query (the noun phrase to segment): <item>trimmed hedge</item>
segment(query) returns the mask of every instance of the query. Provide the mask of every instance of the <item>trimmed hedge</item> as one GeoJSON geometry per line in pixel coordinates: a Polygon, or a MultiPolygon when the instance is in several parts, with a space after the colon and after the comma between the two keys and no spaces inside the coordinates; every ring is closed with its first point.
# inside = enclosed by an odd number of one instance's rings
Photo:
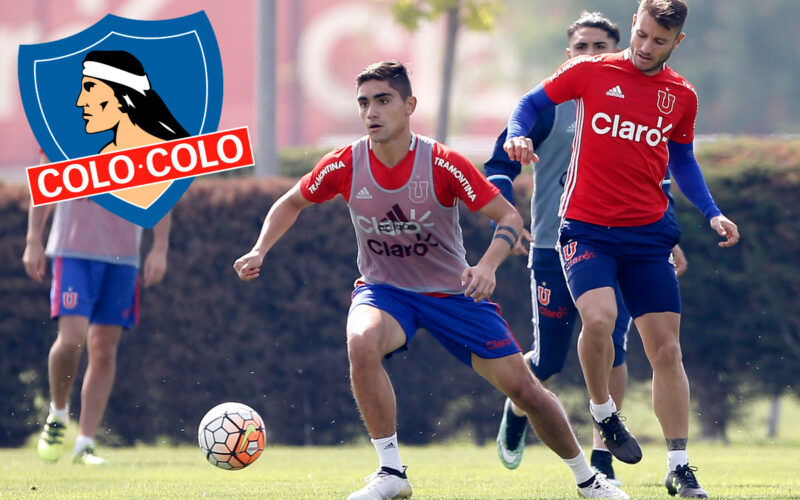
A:
{"type": "MultiPolygon", "coordinates": [[[[332,444],[366,438],[350,389],[344,331],[352,283],[357,276],[353,230],[342,199],[305,210],[298,221],[268,256],[259,281],[241,283],[231,268],[234,260],[252,246],[268,206],[292,185],[293,179],[198,178],[174,208],[168,271],[164,283],[142,292],[141,325],[124,335],[120,350],[117,379],[103,424],[105,442],[125,444],[152,440],[194,441],[198,421],[209,408],[222,401],[239,400],[257,408],[267,423],[270,441],[289,444],[332,444]]],[[[703,380],[692,388],[702,411],[723,424],[736,413],[732,404],[743,390],[777,391],[797,382],[796,362],[782,341],[800,331],[796,302],[800,257],[796,195],[800,181],[800,148],[797,141],[748,141],[725,142],[699,150],[711,188],[720,206],[742,228],[742,244],[732,249],[719,249],[703,217],[679,198],[679,213],[690,270],[682,281],[685,309],[683,328],[684,355],[691,380],[703,380]]],[[[0,185],[0,256],[6,264],[0,270],[0,433],[2,446],[18,445],[41,425],[47,401],[47,354],[55,334],[55,324],[48,320],[48,288],[27,278],[21,264],[26,226],[27,195],[24,188],[0,185]]],[[[399,429],[406,443],[424,443],[468,432],[477,442],[493,438],[503,397],[425,334],[419,334],[408,351],[385,362],[397,391],[399,429]]],[[[527,349],[531,340],[529,280],[524,258],[511,258],[500,268],[495,296],[521,345],[527,349]]],[[[491,230],[486,219],[461,210],[468,261],[475,262],[488,243],[491,230]]],[[[637,336],[631,336],[629,361],[633,378],[647,378],[650,372],[637,336]]],[[[565,373],[557,384],[583,384],[575,356],[570,356],[565,373]]],[[[528,174],[518,182],[519,206],[525,216],[531,181],[528,174]]],[[[71,407],[78,412],[80,379],[76,380],[71,407]]],[[[579,410],[572,419],[586,419],[579,410]]]]}

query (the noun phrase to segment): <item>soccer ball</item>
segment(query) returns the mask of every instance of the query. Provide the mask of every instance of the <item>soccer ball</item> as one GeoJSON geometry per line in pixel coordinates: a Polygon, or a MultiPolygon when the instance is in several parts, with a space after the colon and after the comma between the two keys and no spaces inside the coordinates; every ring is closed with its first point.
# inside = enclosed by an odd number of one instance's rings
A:
{"type": "Polygon", "coordinates": [[[209,462],[217,467],[228,470],[239,470],[253,463],[261,454],[265,444],[266,436],[263,420],[256,411],[244,404],[235,402],[227,402],[218,405],[208,411],[201,421],[198,430],[198,439],[200,448],[209,462]]]}

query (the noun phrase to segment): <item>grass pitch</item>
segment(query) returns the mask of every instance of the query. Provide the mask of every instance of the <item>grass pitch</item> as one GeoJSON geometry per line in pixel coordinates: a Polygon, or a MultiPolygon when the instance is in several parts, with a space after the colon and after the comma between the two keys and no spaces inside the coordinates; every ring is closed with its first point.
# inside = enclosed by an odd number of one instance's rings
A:
{"type": "MultiPolygon", "coordinates": [[[[72,464],[69,457],[77,426],[71,421],[67,430],[64,455],[58,463],[43,463],[36,454],[36,434],[23,449],[0,449],[0,500],[18,499],[342,499],[363,485],[363,478],[378,466],[373,447],[364,439],[364,444],[333,447],[287,447],[268,444],[262,455],[252,466],[240,471],[225,471],[209,465],[197,446],[139,446],[131,448],[111,448],[100,445],[97,452],[111,463],[96,469],[72,464]]],[[[692,422],[689,449],[692,464],[698,466],[698,478],[712,498],[800,499],[800,401],[787,395],[783,401],[777,439],[765,437],[767,400],[749,401],[741,419],[729,428],[730,445],[701,442],[696,433],[700,425],[692,422]]],[[[520,468],[510,472],[500,464],[494,444],[481,446],[465,443],[442,443],[421,447],[403,445],[401,431],[401,454],[414,489],[413,499],[577,499],[572,474],[553,452],[541,445],[528,445],[520,468]]],[[[614,462],[617,475],[632,498],[670,499],[662,483],[666,468],[666,454],[658,425],[649,404],[649,389],[641,383],[630,388],[624,411],[643,445],[644,459],[634,466],[614,462]]],[[[561,393],[562,401],[569,401],[584,409],[585,395],[561,393]]],[[[588,442],[590,429],[577,428],[581,443],[588,442]]]]}
{"type": "MultiPolygon", "coordinates": [[[[376,468],[376,461],[372,447],[365,444],[339,447],[294,447],[268,446],[261,457],[249,468],[239,471],[219,470],[208,464],[197,447],[142,446],[131,448],[101,449],[102,453],[110,462],[108,466],[92,468],[71,464],[67,451],[58,463],[42,463],[32,446],[14,450],[0,450],[0,498],[29,499],[312,499],[343,498],[362,485],[362,478],[376,468]]],[[[401,450],[413,486],[415,499],[486,499],[577,498],[571,473],[552,452],[540,445],[529,445],[519,470],[509,471],[501,466],[493,445],[444,444],[424,447],[403,446],[401,450]]],[[[777,499],[800,498],[800,447],[776,444],[732,445],[693,443],[690,450],[693,462],[700,467],[698,477],[713,498],[762,498],[777,499]]],[[[643,462],[634,466],[617,464],[617,471],[626,491],[634,498],[670,498],[662,484],[666,466],[663,445],[645,445],[643,462]]]]}

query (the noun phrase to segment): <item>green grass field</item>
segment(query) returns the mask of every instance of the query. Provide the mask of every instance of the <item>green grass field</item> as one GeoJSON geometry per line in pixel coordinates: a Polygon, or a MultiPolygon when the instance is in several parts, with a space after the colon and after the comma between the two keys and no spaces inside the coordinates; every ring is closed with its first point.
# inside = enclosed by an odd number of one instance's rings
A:
{"type": "MultiPolygon", "coordinates": [[[[100,447],[99,451],[111,464],[98,468],[72,465],[67,449],[59,462],[52,464],[42,463],[35,451],[35,435],[28,445],[18,449],[0,449],[0,499],[170,499],[342,499],[362,485],[363,478],[377,467],[374,451],[368,442],[340,447],[291,447],[267,445],[263,455],[250,468],[233,472],[217,469],[207,463],[197,447],[187,445],[172,447],[166,445],[125,448],[100,447]]],[[[577,498],[571,473],[553,453],[541,445],[529,445],[519,470],[509,471],[500,466],[494,445],[478,446],[467,443],[439,443],[426,447],[404,446],[401,434],[401,456],[408,465],[415,499],[486,499],[577,498]]],[[[777,499],[800,498],[800,414],[800,405],[795,398],[785,397],[781,412],[779,439],[773,440],[764,437],[767,406],[765,400],[749,403],[741,422],[729,429],[731,444],[705,443],[693,438],[689,449],[693,464],[699,465],[698,478],[713,498],[760,498],[777,499]]],[[[617,474],[632,498],[670,498],[662,484],[666,466],[666,456],[655,419],[647,407],[647,392],[634,385],[626,405],[629,422],[645,444],[643,462],[633,466],[616,463],[617,474]]],[[[66,443],[74,441],[75,425],[70,424],[66,443]]]]}
{"type": "MultiPolygon", "coordinates": [[[[361,485],[362,478],[376,466],[371,445],[337,447],[269,447],[251,468],[233,472],[219,470],[206,463],[200,452],[192,447],[140,447],[103,450],[111,464],[97,469],[73,465],[65,455],[56,465],[40,462],[33,448],[0,451],[0,498],[41,499],[137,499],[141,498],[212,499],[317,499],[342,498],[361,485]]],[[[544,446],[529,446],[520,469],[507,471],[499,463],[493,446],[476,447],[465,443],[422,447],[403,446],[402,452],[417,499],[470,499],[577,498],[570,471],[544,446]]],[[[701,466],[697,476],[713,498],[800,498],[800,448],[777,445],[721,445],[695,444],[691,450],[693,460],[701,466]]],[[[634,466],[623,465],[617,468],[625,490],[634,498],[669,498],[662,484],[665,462],[663,446],[647,445],[643,462],[634,466]]]]}

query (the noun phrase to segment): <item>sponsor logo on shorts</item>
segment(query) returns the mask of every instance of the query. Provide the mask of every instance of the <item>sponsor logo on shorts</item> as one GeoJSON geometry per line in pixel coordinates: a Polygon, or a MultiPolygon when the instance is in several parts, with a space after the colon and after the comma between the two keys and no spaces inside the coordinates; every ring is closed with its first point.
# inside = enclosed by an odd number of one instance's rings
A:
{"type": "Polygon", "coordinates": [[[567,308],[564,306],[559,306],[558,310],[554,311],[543,306],[539,306],[539,314],[546,317],[553,318],[561,319],[565,317],[567,313],[567,308]]]}
{"type": "Polygon", "coordinates": [[[578,243],[574,241],[569,243],[566,246],[562,247],[562,249],[565,260],[570,260],[575,255],[577,244],[578,243]]]}
{"type": "Polygon", "coordinates": [[[77,306],[78,298],[78,293],[73,291],[62,292],[62,303],[65,309],[72,309],[77,306]]]}
{"type": "Polygon", "coordinates": [[[512,340],[509,338],[505,338],[500,340],[491,340],[486,342],[487,349],[491,350],[495,350],[503,348],[508,346],[512,344],[512,340]]]}
{"type": "Polygon", "coordinates": [[[537,286],[537,295],[539,303],[545,306],[549,305],[550,302],[551,290],[542,286],[537,286]]]}
{"type": "Polygon", "coordinates": [[[595,258],[596,254],[592,251],[586,250],[585,252],[579,255],[574,257],[566,262],[565,261],[564,268],[565,271],[569,269],[574,265],[583,261],[589,260],[595,258]]]}

